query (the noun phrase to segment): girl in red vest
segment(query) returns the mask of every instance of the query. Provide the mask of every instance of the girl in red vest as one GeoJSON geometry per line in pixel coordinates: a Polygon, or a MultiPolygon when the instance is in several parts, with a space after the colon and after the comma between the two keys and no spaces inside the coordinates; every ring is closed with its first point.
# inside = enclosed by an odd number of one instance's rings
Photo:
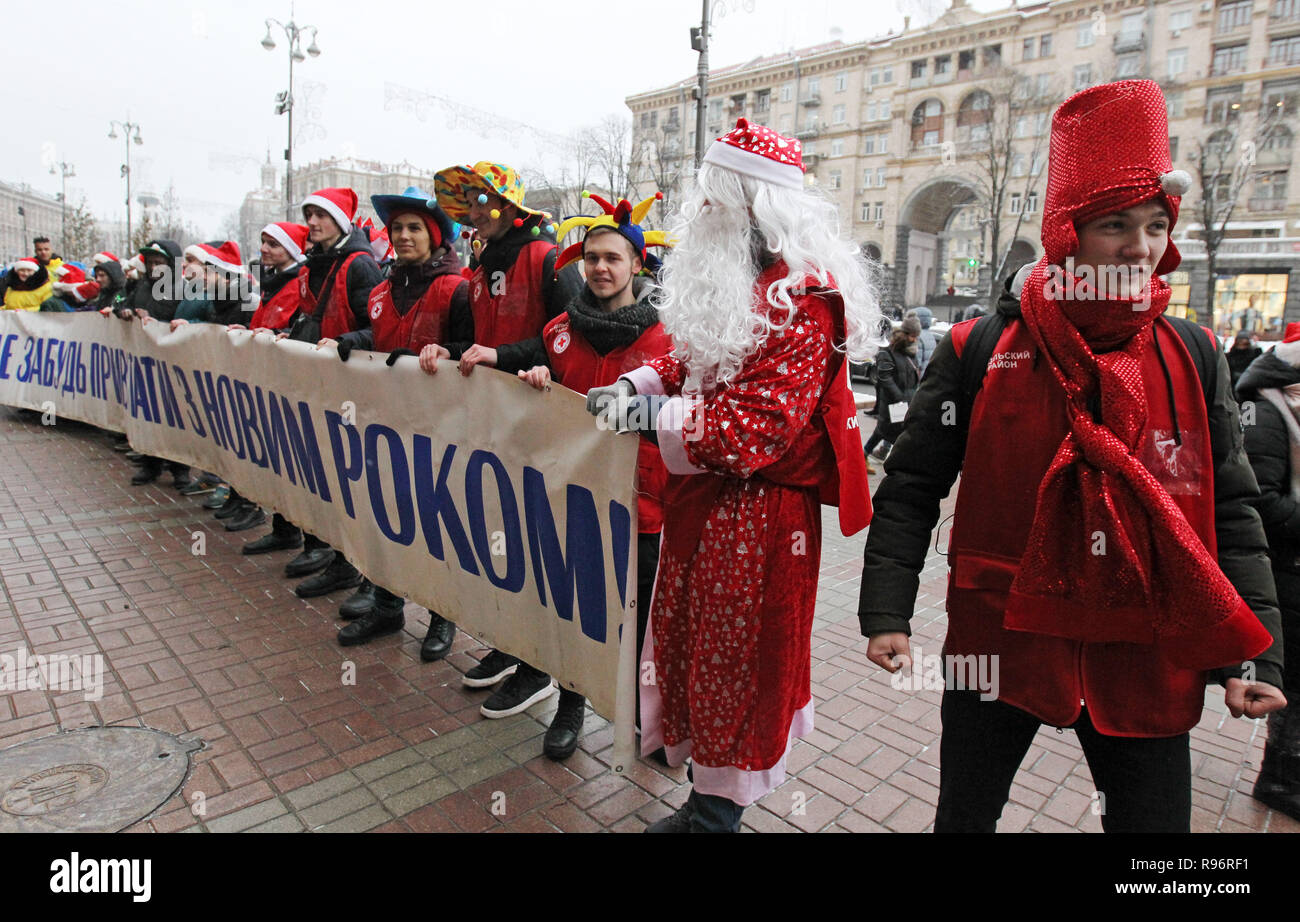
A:
{"type": "MultiPolygon", "coordinates": [[[[449,167],[434,176],[438,206],[454,220],[472,225],[483,244],[469,280],[469,299],[473,330],[468,338],[427,345],[420,353],[420,366],[427,373],[436,374],[440,359],[458,359],[462,374],[469,374],[475,364],[496,365],[501,357],[509,361],[515,345],[539,336],[545,324],[563,311],[582,288],[574,268],[557,273],[555,228],[547,214],[524,206],[525,185],[514,169],[502,164],[483,161],[474,165],[449,167]]],[[[486,688],[508,678],[479,708],[484,717],[501,718],[518,713],[554,694],[555,688],[549,675],[500,651],[492,650],[461,679],[468,688],[486,688]]]]}
{"type": "Polygon", "coordinates": [[[740,118],[735,129],[710,147],[680,221],[671,231],[676,246],[664,263],[661,314],[675,351],[623,376],[614,385],[589,391],[588,409],[657,442],[670,475],[665,490],[663,543],[641,670],[655,681],[642,687],[642,751],[664,746],[670,765],[692,759],[693,790],[682,810],[649,828],[656,832],[738,832],[743,808],[782,784],[790,746],[812,730],[811,636],[819,569],[822,503],[838,505],[844,534],[859,532],[871,517],[865,464],[845,353],[860,361],[870,356],[880,316],[859,247],[840,236],[833,204],[805,191],[800,143],[740,118]]]}
{"type": "Polygon", "coordinates": [[[1163,315],[1171,293],[1163,278],[1181,259],[1169,237],[1191,177],[1171,167],[1164,95],[1151,81],[1126,81],[1087,89],[1065,101],[1053,117],[1040,261],[1022,270],[993,316],[957,325],[938,347],[888,460],[865,553],[859,616],[871,660],[893,673],[910,661],[909,622],[939,503],[962,472],[950,540],[940,792],[935,831],[993,831],[1015,775],[1041,723],[1075,729],[1092,772],[1106,831],[1189,831],[1191,810],[1189,732],[1201,717],[1207,678],[1221,680],[1232,716],[1259,717],[1283,706],[1277,605],[1260,520],[1252,505],[1259,492],[1245,455],[1228,365],[1211,331],[1163,315]],[[972,359],[978,392],[968,386],[961,357],[976,328],[1000,318],[1005,325],[991,352],[972,359]]]}
{"type": "MultiPolygon", "coordinates": [[[[580,217],[567,220],[556,235],[561,240],[571,227],[590,227],[582,241],[571,246],[556,261],[557,270],[581,259],[587,283],[566,311],[548,322],[539,337],[502,352],[504,359],[496,364],[501,371],[514,372],[539,390],[548,388],[552,379],[584,395],[592,388],[611,384],[621,375],[671,351],[671,342],[650,299],[653,286],[650,279],[641,276],[642,269],[657,270],[659,261],[646,253],[646,246],[665,246],[663,232],[644,232],[638,224],[659,196],[647,199],[634,208],[624,199],[616,207],[596,196],[589,196],[606,211],[601,217],[580,217]]],[[[638,651],[644,642],[662,525],[662,491],[667,474],[656,446],[643,440],[638,458],[638,554],[637,559],[638,651]]],[[[544,740],[544,754],[556,761],[568,758],[576,749],[584,720],[585,697],[561,687],[559,705],[544,740]]]]}
{"type": "MultiPolygon", "coordinates": [[[[391,275],[372,290],[369,301],[370,328],[321,339],[319,346],[334,346],[345,362],[353,349],[389,352],[389,367],[401,355],[417,355],[427,345],[473,335],[468,299],[468,284],[460,273],[460,260],[451,244],[455,237],[455,225],[427,194],[413,186],[400,195],[378,195],[371,198],[375,212],[387,230],[396,258],[391,275]]],[[[355,594],[340,606],[340,616],[352,622],[341,629],[337,638],[342,646],[364,644],[374,637],[402,630],[405,599],[366,579],[355,594]]],[[[455,632],[455,624],[430,610],[430,625],[421,649],[421,657],[426,663],[442,659],[449,652],[455,632]]]]}

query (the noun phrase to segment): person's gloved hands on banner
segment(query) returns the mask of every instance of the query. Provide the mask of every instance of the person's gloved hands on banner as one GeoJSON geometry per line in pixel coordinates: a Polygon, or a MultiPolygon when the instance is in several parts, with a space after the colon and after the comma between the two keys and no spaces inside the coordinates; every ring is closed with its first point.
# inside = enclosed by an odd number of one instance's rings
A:
{"type": "Polygon", "coordinates": [[[404,348],[399,348],[390,352],[385,362],[386,366],[392,368],[399,357],[406,356],[411,356],[419,359],[419,355],[412,350],[404,348]]]}
{"type": "Polygon", "coordinates": [[[589,414],[599,417],[604,416],[608,405],[612,403],[617,403],[620,399],[624,402],[637,394],[631,383],[624,378],[619,378],[612,385],[597,387],[590,389],[587,395],[586,409],[589,414]]]}

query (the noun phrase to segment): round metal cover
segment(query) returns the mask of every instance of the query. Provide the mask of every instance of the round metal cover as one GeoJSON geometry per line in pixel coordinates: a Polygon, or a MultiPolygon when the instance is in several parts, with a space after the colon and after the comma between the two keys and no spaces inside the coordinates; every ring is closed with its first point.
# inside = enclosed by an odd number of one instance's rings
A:
{"type": "Polygon", "coordinates": [[[28,741],[0,751],[0,832],[116,832],[149,815],[176,793],[189,771],[190,754],[203,746],[200,740],[184,740],[159,730],[127,727],[108,727],[79,730],[28,741]]]}

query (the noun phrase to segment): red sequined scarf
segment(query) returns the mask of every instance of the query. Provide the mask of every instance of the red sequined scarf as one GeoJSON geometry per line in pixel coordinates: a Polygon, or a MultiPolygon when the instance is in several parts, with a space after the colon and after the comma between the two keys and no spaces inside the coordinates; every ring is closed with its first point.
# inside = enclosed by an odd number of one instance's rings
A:
{"type": "MultiPolygon", "coordinates": [[[[1048,286],[1057,270],[1044,258],[1033,268],[1021,294],[1021,310],[1028,329],[1066,395],[1070,426],[1039,487],[1034,519],[1004,618],[1004,627],[1097,642],[1156,643],[1175,664],[1206,670],[1242,661],[1268,647],[1267,636],[1169,494],[1135,455],[1146,427],[1148,409],[1142,374],[1143,355],[1151,343],[1153,322],[1167,307],[1171,289],[1156,275],[1137,299],[1071,300],[1056,296],[1048,286]],[[1116,348],[1096,353],[1090,343],[1116,348]]],[[[1089,291],[1063,272],[1056,276],[1086,295],[1089,291]]]]}

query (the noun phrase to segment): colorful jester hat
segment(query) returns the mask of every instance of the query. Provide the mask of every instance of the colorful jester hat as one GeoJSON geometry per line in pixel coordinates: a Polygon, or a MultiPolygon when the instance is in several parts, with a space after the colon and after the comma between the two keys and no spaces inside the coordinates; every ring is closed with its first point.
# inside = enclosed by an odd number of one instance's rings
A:
{"type": "MultiPolygon", "coordinates": [[[[628,240],[640,255],[644,269],[653,274],[657,272],[661,262],[655,257],[647,255],[647,246],[667,247],[671,245],[663,231],[644,231],[639,224],[655,202],[664,199],[661,191],[633,206],[625,199],[621,199],[615,206],[602,197],[583,190],[582,197],[591,199],[602,207],[604,214],[597,216],[576,216],[567,218],[558,229],[555,239],[562,240],[574,227],[585,226],[588,234],[596,228],[605,227],[611,228],[628,240]]],[[[557,272],[570,263],[582,258],[586,235],[583,240],[565,249],[557,260],[555,268],[557,272]]]]}

